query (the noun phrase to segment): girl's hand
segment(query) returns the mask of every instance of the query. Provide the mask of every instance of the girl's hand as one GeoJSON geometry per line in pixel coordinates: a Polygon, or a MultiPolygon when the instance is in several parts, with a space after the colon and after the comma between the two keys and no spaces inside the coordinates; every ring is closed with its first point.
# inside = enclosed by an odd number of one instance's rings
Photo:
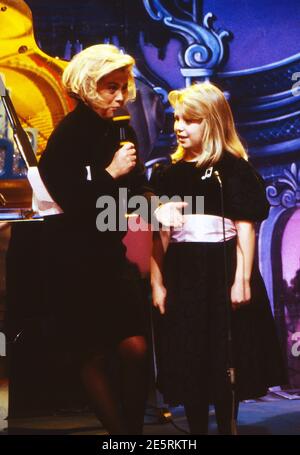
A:
{"type": "Polygon", "coordinates": [[[116,152],[112,161],[106,169],[110,174],[113,178],[117,178],[127,174],[135,167],[136,163],[136,152],[135,145],[132,143],[128,142],[116,152]]]}
{"type": "Polygon", "coordinates": [[[182,228],[184,221],[184,217],[181,210],[189,204],[186,202],[168,202],[161,205],[155,210],[154,214],[156,218],[163,226],[167,227],[182,228]]]}
{"type": "Polygon", "coordinates": [[[239,308],[240,306],[245,305],[250,303],[251,297],[251,291],[250,282],[246,280],[235,280],[231,288],[231,300],[232,308],[235,310],[239,308]]]}
{"type": "Polygon", "coordinates": [[[165,312],[166,299],[167,293],[166,288],[162,285],[156,285],[152,286],[152,298],[153,306],[159,309],[161,315],[163,315],[165,312]]]}

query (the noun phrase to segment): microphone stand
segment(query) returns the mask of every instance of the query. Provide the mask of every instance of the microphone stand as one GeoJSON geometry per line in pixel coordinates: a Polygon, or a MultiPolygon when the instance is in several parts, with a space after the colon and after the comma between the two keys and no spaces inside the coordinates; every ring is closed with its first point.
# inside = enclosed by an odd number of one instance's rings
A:
{"type": "Polygon", "coordinates": [[[13,136],[18,149],[27,167],[28,168],[37,166],[37,160],[28,137],[22,126],[14,108],[14,107],[1,75],[0,76],[0,95],[5,111],[10,123],[13,132],[13,136]]]}
{"type": "Polygon", "coordinates": [[[236,377],[233,359],[233,344],[232,337],[231,314],[231,303],[229,298],[228,281],[227,255],[226,246],[225,222],[224,209],[224,204],[223,185],[218,171],[214,171],[214,174],[218,181],[220,188],[221,211],[222,215],[223,242],[224,276],[224,282],[225,298],[227,321],[227,373],[228,377],[231,387],[231,395],[232,399],[231,404],[231,435],[237,435],[237,428],[235,412],[236,412],[236,396],[235,392],[236,384],[236,377]]]}

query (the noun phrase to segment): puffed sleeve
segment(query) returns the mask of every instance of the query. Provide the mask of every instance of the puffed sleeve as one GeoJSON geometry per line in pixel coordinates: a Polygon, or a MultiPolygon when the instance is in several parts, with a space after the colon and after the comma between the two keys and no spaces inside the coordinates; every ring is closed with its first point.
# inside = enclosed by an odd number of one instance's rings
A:
{"type": "Polygon", "coordinates": [[[228,217],[234,220],[243,220],[256,222],[261,221],[268,217],[269,209],[269,204],[266,195],[264,180],[256,170],[249,162],[242,158],[236,159],[230,170],[227,170],[227,178],[225,178],[224,191],[224,205],[228,217]]]}

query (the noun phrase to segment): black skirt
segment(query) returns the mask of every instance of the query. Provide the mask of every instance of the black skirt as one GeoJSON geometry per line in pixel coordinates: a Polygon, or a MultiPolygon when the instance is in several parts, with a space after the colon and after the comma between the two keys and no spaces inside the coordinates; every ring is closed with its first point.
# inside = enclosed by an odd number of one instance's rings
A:
{"type": "MultiPolygon", "coordinates": [[[[228,314],[226,309],[223,243],[193,243],[171,243],[165,256],[164,271],[164,278],[167,291],[167,301],[166,314],[157,317],[156,338],[158,367],[158,386],[168,404],[177,405],[186,402],[195,402],[200,390],[205,390],[212,402],[222,398],[224,390],[228,389],[228,314]]],[[[263,281],[257,267],[253,270],[251,287],[252,295],[251,303],[234,311],[230,310],[230,314],[233,342],[233,361],[236,369],[237,397],[240,400],[262,396],[267,392],[268,387],[286,383],[280,348],[270,307],[263,281]]],[[[228,290],[233,282],[236,265],[236,239],[226,241],[228,290]]]]}
{"type": "Polygon", "coordinates": [[[100,350],[112,348],[123,339],[133,336],[144,335],[146,324],[145,318],[147,303],[144,298],[141,280],[137,267],[126,259],[126,250],[121,240],[82,230],[74,229],[62,222],[48,220],[44,226],[41,242],[43,253],[44,272],[42,280],[43,300],[48,316],[53,322],[50,335],[55,345],[77,352],[96,352],[100,350]]]}

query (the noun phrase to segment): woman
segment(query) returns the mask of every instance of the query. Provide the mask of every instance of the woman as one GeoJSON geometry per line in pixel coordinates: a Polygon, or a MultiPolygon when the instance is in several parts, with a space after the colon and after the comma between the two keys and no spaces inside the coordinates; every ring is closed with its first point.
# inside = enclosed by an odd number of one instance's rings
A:
{"type": "MultiPolygon", "coordinates": [[[[68,93],[79,101],[77,107],[62,120],[51,136],[39,164],[40,174],[54,200],[62,209],[62,214],[47,217],[45,222],[43,248],[47,268],[45,272],[45,297],[53,317],[56,338],[67,350],[75,352],[80,362],[80,375],[98,416],[110,434],[141,434],[146,394],[147,360],[143,308],[138,282],[125,256],[125,248],[122,242],[125,233],[114,226],[109,230],[95,222],[100,210],[95,207],[99,196],[111,196],[117,201],[120,188],[125,188],[131,194],[145,194],[148,190],[143,170],[136,153],[136,136],[129,126],[125,127],[126,145],[120,146],[120,129],[113,120],[115,112],[135,96],[135,85],[132,70],[134,63],[133,57],[121,53],[114,45],[95,45],[84,50],[75,56],[64,71],[63,82],[68,93]],[[109,375],[108,361],[113,352],[117,352],[121,360],[121,394],[122,414],[109,375]]],[[[118,221],[118,212],[113,214],[118,221]]]]}
{"type": "Polygon", "coordinates": [[[233,338],[232,354],[236,375],[236,394],[238,400],[265,395],[268,386],[284,383],[284,379],[279,348],[265,289],[258,269],[254,264],[255,238],[255,222],[261,221],[267,217],[269,208],[262,179],[248,162],[246,152],[236,133],[230,108],[222,92],[211,83],[201,83],[169,94],[169,100],[175,111],[175,121],[174,128],[178,143],[177,151],[172,155],[173,163],[165,168],[158,168],[151,179],[159,194],[168,196],[193,197],[189,205],[173,202],[161,206],[156,212],[160,221],[171,228],[162,230],[160,235],[155,235],[151,265],[151,280],[154,306],[160,311],[158,336],[159,350],[159,370],[158,381],[166,402],[173,405],[184,404],[191,432],[195,434],[206,434],[208,430],[208,403],[214,403],[218,427],[220,434],[231,434],[232,392],[227,370],[231,365],[228,350],[229,327],[233,338]],[[204,212],[196,208],[196,196],[204,196],[204,212]],[[183,215],[175,208],[186,205],[183,215]],[[226,262],[223,254],[226,245],[226,262]]]}

